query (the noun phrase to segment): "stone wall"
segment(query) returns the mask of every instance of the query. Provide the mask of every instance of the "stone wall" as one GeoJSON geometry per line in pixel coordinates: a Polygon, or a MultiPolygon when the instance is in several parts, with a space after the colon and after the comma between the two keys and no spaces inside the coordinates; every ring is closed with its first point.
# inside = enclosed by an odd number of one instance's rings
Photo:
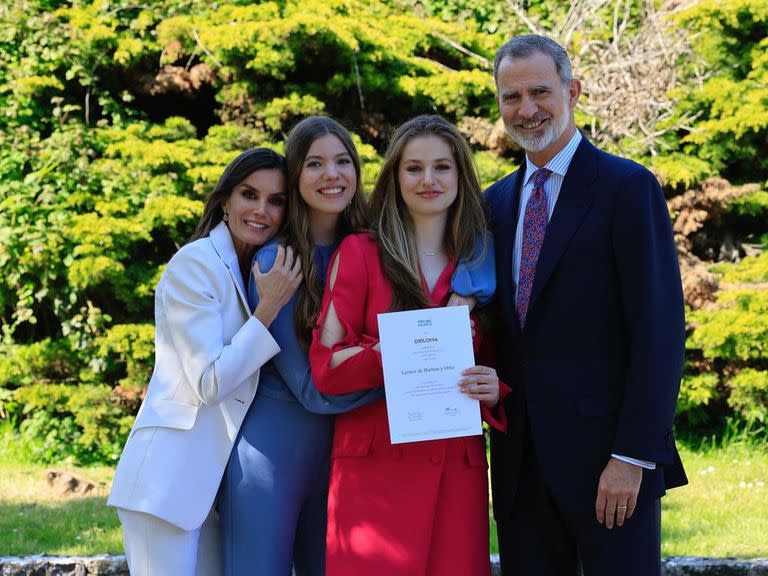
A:
{"type": "Polygon", "coordinates": [[[36,555],[21,558],[13,557],[0,557],[0,576],[93,576],[129,576],[127,564],[124,556],[113,556],[105,555],[86,557],[60,557],[36,555]]]}
{"type": "MultiPolygon", "coordinates": [[[[22,558],[0,557],[0,576],[128,576],[127,564],[124,556],[113,556],[104,555],[88,557],[67,557],[31,556],[22,558]]],[[[663,576],[768,576],[768,560],[711,559],[707,558],[675,557],[663,559],[663,576]]],[[[493,576],[500,576],[498,565],[498,557],[492,557],[493,576]]]]}

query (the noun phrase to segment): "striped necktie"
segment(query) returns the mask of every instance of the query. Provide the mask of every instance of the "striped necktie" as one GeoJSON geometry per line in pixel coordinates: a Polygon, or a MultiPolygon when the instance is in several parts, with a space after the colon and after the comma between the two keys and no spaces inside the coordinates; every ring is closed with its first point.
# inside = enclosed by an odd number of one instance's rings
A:
{"type": "Polygon", "coordinates": [[[548,212],[547,199],[544,189],[544,184],[552,172],[544,167],[534,172],[534,184],[533,191],[526,206],[524,216],[518,290],[516,306],[521,328],[524,326],[535,274],[536,266],[543,242],[548,222],[548,212]]]}

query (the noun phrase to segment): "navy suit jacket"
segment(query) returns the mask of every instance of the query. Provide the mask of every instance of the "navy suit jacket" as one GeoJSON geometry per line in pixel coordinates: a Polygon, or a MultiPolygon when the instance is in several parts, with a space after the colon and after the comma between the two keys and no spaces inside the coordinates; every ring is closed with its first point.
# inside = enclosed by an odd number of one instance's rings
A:
{"type": "Polygon", "coordinates": [[[583,138],[569,166],[540,252],[525,327],[521,330],[514,303],[515,288],[512,271],[513,248],[524,165],[485,191],[496,236],[497,295],[500,323],[497,339],[500,377],[514,388],[508,399],[509,427],[507,434],[492,434],[492,478],[495,515],[508,513],[518,481],[524,434],[530,432],[543,479],[554,493],[594,509],[598,480],[612,453],[658,463],[655,471],[645,470],[639,498],[659,498],[667,488],[687,483],[671,431],[683,365],[685,330],[683,294],[670,217],[660,186],[652,174],[637,163],[602,152],[583,138]]]}

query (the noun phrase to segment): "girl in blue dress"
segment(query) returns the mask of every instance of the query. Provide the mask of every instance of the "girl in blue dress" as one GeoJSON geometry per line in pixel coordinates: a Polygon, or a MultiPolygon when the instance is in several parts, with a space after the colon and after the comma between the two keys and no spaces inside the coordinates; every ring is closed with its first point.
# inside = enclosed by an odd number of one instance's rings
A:
{"type": "MultiPolygon", "coordinates": [[[[332,118],[315,116],[302,120],[288,135],[285,152],[288,166],[288,226],[286,241],[300,254],[303,270],[303,284],[269,329],[282,350],[262,369],[258,389],[231,454],[219,494],[224,570],[228,576],[290,576],[292,568],[297,576],[325,576],[326,512],[330,453],[334,416],[381,398],[383,389],[336,396],[321,395],[312,383],[307,354],[312,330],[319,312],[328,264],[341,239],[351,232],[364,230],[369,222],[362,184],[359,156],[347,130],[332,118]]],[[[480,265],[460,264],[451,282],[454,292],[481,303],[491,299],[495,286],[494,258],[490,244],[480,265]]],[[[257,283],[273,264],[278,246],[274,242],[263,247],[254,258],[259,271],[251,275],[248,292],[251,306],[257,305],[257,283]]],[[[453,303],[465,303],[461,296],[456,296],[453,303]]]]}

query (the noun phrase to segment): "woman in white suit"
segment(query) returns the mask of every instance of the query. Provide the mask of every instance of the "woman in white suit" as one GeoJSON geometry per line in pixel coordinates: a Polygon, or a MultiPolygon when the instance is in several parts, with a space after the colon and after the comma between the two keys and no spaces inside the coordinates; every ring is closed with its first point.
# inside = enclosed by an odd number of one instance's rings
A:
{"type": "Polygon", "coordinates": [[[134,576],[213,576],[221,572],[217,519],[213,504],[236,436],[256,392],[260,367],[280,350],[267,329],[283,305],[289,301],[301,281],[300,263],[290,249],[279,248],[277,263],[266,275],[254,267],[259,304],[251,315],[243,277],[247,279],[254,251],[281,230],[286,210],[284,157],[263,148],[245,151],[228,166],[206,202],[203,215],[192,240],[173,255],[158,284],[155,297],[156,351],[155,367],[146,394],[118,464],[108,504],[118,507],[130,572],[134,576]]]}

